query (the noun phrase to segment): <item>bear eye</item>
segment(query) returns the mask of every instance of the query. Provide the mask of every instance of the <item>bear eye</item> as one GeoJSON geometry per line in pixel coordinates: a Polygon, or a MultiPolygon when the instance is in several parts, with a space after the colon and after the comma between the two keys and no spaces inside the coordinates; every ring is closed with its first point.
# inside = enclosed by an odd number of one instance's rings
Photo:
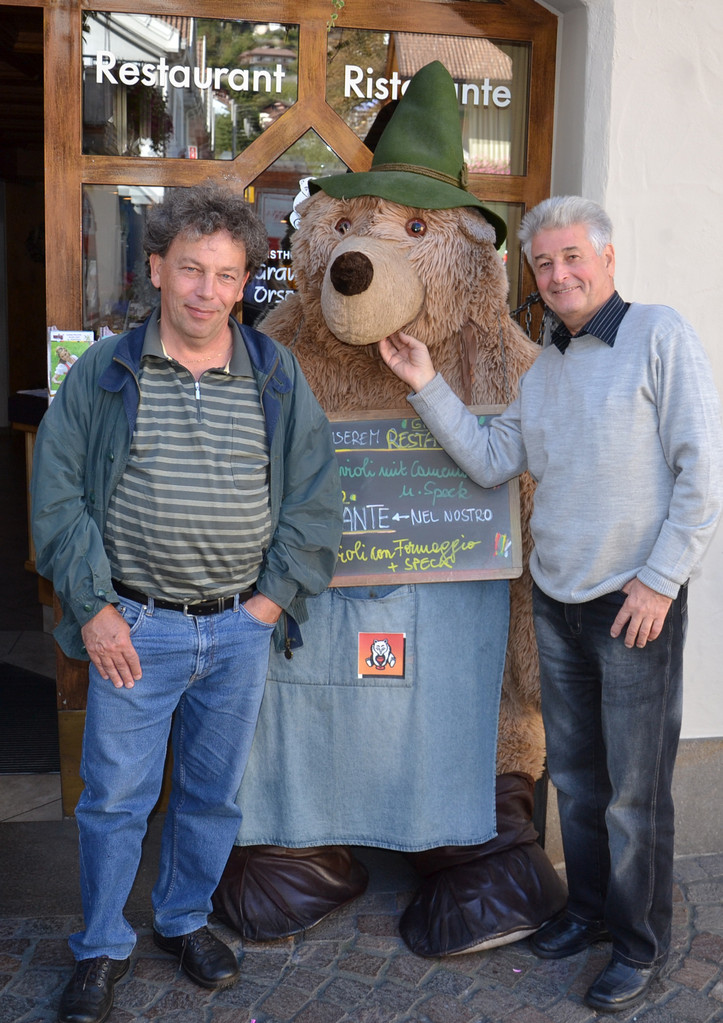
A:
{"type": "Polygon", "coordinates": [[[339,233],[343,235],[347,233],[351,228],[351,221],[347,218],[342,218],[337,222],[335,226],[335,230],[339,233]]]}
{"type": "Polygon", "coordinates": [[[413,237],[421,237],[425,235],[427,230],[427,225],[424,220],[417,218],[413,218],[406,223],[405,227],[407,234],[413,237]]]}

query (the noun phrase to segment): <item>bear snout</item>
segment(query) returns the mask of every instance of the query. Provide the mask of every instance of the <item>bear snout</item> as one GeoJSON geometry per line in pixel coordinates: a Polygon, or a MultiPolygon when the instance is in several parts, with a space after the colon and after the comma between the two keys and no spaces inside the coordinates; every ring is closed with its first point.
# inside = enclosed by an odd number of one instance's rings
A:
{"type": "Polygon", "coordinates": [[[370,345],[413,322],[424,304],[425,289],[412,261],[406,243],[367,235],[348,235],[339,242],[329,257],[321,288],[321,309],[327,326],[338,340],[349,345],[370,345]]]}
{"type": "Polygon", "coordinates": [[[369,288],[374,276],[374,268],[372,262],[364,253],[355,250],[344,252],[333,261],[329,271],[329,278],[336,291],[343,295],[348,296],[361,294],[369,288]]]}

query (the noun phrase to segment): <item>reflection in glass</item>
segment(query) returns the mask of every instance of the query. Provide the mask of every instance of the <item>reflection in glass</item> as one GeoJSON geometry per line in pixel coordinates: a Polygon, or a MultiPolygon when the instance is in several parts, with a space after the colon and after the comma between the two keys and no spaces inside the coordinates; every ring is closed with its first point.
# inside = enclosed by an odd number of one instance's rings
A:
{"type": "Polygon", "coordinates": [[[264,222],[269,238],[269,258],[246,288],[244,296],[243,313],[244,322],[252,324],[294,289],[294,279],[290,247],[293,230],[289,220],[295,198],[299,195],[301,179],[345,172],[346,166],[313,130],[309,130],[274,163],[257,177],[248,191],[257,212],[264,222]]]}
{"type": "MultiPolygon", "coordinates": [[[[145,186],[85,185],[83,189],[83,328],[99,333],[105,328],[117,334],[142,323],[158,300],[158,293],[149,280],[143,242],[146,212],[150,204],[162,201],[165,188],[145,186]]],[[[264,222],[269,238],[269,258],[246,289],[240,314],[244,322],[252,324],[265,312],[293,290],[290,248],[291,231],[288,220],[302,178],[343,172],[346,167],[314,131],[308,131],[246,190],[246,197],[264,222]]]]}
{"type": "Polygon", "coordinates": [[[83,152],[104,155],[214,159],[233,159],[297,100],[298,26],[251,22],[232,19],[218,20],[175,16],[88,12],[83,18],[83,152]]]}
{"type": "Polygon", "coordinates": [[[98,335],[105,327],[115,334],[130,329],[143,321],[157,301],[158,295],[148,276],[146,255],[143,250],[143,237],[146,211],[149,205],[163,200],[164,189],[147,186],[87,186],[83,187],[83,328],[92,330],[98,335]]]}
{"type": "Polygon", "coordinates": [[[471,174],[524,174],[526,169],[529,47],[524,43],[494,42],[486,38],[449,36],[415,33],[390,33],[359,29],[334,29],[329,34],[327,61],[327,101],[365,143],[373,149],[377,119],[384,107],[395,104],[404,91],[405,83],[422,67],[433,60],[440,60],[450,73],[457,87],[462,120],[463,142],[471,174]]]}

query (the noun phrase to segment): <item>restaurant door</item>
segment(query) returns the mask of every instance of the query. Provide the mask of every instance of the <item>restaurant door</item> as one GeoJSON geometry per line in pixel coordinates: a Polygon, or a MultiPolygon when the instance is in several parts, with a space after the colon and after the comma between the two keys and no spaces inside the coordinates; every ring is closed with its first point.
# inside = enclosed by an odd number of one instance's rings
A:
{"type": "MultiPolygon", "coordinates": [[[[90,5],[73,0],[40,1],[44,16],[46,309],[47,326],[93,331],[95,337],[127,329],[144,320],[155,298],[146,274],[142,243],[145,213],[167,190],[214,179],[242,191],[262,218],[269,234],[269,258],[246,290],[240,316],[249,323],[294,288],[287,221],[302,177],[369,168],[375,130],[412,75],[429,61],[440,59],[456,81],[471,190],[508,222],[508,239],[503,254],[508,271],[512,306],[533,289],[515,235],[524,211],[550,193],[557,17],[532,0],[401,0],[393,5],[384,0],[267,0],[238,4],[231,0],[195,0],[193,5],[162,0],[90,5]]],[[[87,684],[87,665],[60,656],[58,669],[59,717],[64,812],[71,814],[81,788],[78,768],[87,684]]]]}

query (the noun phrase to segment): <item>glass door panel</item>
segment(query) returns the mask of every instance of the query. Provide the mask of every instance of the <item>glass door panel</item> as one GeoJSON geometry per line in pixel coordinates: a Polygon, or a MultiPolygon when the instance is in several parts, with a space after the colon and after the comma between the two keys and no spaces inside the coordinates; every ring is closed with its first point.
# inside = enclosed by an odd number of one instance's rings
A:
{"type": "Polygon", "coordinates": [[[529,44],[496,42],[486,38],[336,28],[329,35],[327,62],[327,102],[371,149],[391,110],[385,108],[395,105],[412,76],[430,61],[439,60],[451,74],[457,89],[465,150],[470,174],[526,174],[528,109],[529,103],[529,44]]]}
{"type": "Polygon", "coordinates": [[[233,159],[297,101],[298,26],[245,21],[98,12],[84,14],[83,45],[83,153],[110,156],[170,157],[197,159],[233,159]]]}
{"type": "MultiPolygon", "coordinates": [[[[146,256],[143,250],[143,236],[146,212],[150,204],[162,201],[165,188],[136,185],[84,185],[83,193],[83,329],[93,330],[98,337],[103,331],[118,333],[142,323],[159,297],[148,277],[146,256]]],[[[346,167],[314,131],[309,131],[284,153],[245,190],[246,197],[263,221],[269,237],[269,258],[246,288],[240,317],[250,325],[294,288],[290,251],[291,229],[289,219],[302,179],[345,171],[346,167]]]]}

